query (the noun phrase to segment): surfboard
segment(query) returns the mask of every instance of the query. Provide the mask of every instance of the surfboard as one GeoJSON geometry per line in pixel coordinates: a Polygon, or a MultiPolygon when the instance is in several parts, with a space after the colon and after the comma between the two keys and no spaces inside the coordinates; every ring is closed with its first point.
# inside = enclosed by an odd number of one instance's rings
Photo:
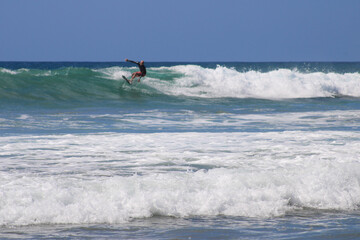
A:
{"type": "Polygon", "coordinates": [[[131,83],[126,77],[122,75],[123,79],[127,81],[126,82],[130,85],[131,85],[131,83]]]}

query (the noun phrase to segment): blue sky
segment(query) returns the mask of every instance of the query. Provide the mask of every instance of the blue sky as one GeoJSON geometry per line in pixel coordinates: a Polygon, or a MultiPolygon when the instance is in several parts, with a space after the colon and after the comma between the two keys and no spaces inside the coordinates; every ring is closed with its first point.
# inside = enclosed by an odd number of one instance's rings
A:
{"type": "Polygon", "coordinates": [[[147,61],[360,61],[360,0],[178,0],[30,0],[0,0],[0,61],[122,61],[126,58],[133,59],[143,59],[147,61]]]}

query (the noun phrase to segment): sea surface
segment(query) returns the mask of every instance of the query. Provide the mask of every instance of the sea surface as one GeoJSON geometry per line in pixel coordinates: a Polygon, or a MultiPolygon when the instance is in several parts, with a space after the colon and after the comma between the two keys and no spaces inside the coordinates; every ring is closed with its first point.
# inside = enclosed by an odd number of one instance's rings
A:
{"type": "Polygon", "coordinates": [[[278,239],[360,239],[360,63],[227,63],[175,63],[145,62],[148,74],[141,81],[128,85],[122,78],[139,69],[132,63],[60,62],[0,62],[0,239],[278,239]]]}

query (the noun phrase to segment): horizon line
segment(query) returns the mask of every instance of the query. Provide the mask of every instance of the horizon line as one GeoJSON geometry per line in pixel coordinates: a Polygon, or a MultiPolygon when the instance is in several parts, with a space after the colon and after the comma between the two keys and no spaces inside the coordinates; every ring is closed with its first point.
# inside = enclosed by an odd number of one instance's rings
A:
{"type": "MultiPolygon", "coordinates": [[[[334,61],[330,60],[323,61],[319,60],[307,60],[309,61],[304,60],[284,61],[225,61],[221,60],[215,61],[216,60],[213,60],[209,61],[146,61],[144,62],[155,63],[360,63],[360,60],[353,61],[347,60],[334,61]]],[[[0,60],[0,62],[4,62],[23,63],[73,63],[125,63],[125,61],[100,61],[88,60],[84,61],[74,60],[34,60],[36,61],[30,60],[0,60]]]]}

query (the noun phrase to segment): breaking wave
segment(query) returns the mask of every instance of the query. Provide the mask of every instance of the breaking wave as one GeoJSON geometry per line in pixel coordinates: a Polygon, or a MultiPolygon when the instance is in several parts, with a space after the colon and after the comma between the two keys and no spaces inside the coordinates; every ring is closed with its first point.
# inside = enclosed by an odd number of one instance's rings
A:
{"type": "Polygon", "coordinates": [[[0,67],[0,99],[11,100],[75,100],[118,99],[130,92],[136,92],[145,97],[159,95],[182,97],[211,98],[247,98],[270,99],[309,98],[348,96],[353,97],[360,97],[360,73],[312,72],[301,72],[295,69],[276,69],[265,72],[253,70],[241,71],[234,68],[219,65],[214,68],[208,68],[197,65],[179,65],[167,67],[148,67],[148,75],[143,79],[141,84],[135,82],[132,86],[126,85],[121,75],[130,76],[131,72],[137,69],[133,67],[112,67],[96,69],[70,67],[50,70],[28,69],[22,69],[12,70],[0,67]]]}

